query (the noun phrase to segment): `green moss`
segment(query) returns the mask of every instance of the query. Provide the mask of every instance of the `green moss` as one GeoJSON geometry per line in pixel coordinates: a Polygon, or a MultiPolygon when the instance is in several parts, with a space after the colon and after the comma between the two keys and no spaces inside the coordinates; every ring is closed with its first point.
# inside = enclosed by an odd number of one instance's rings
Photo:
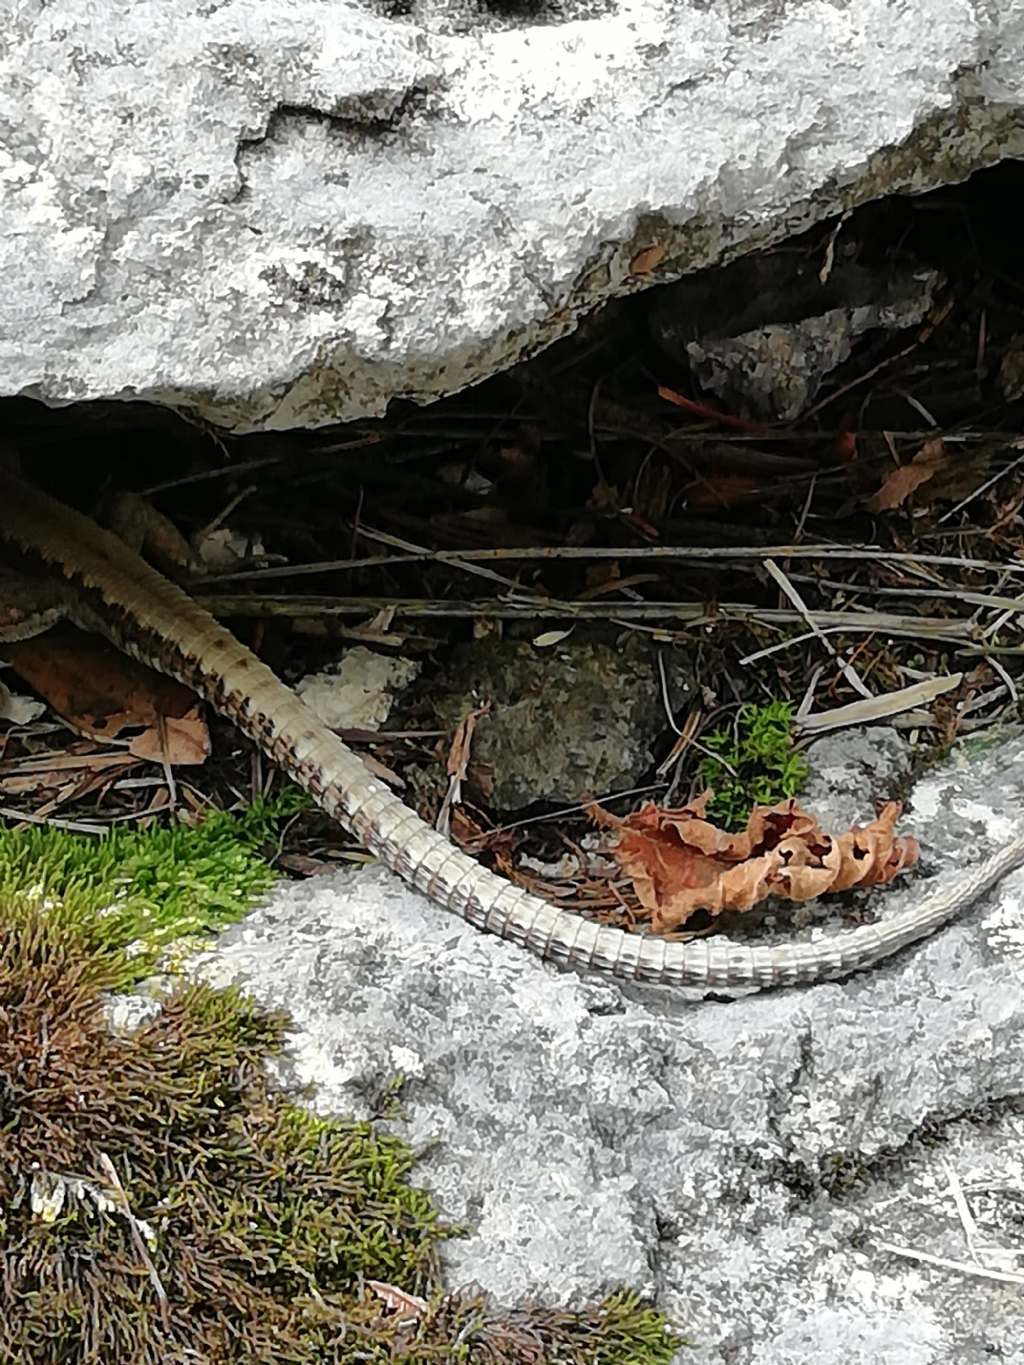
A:
{"type": "Polygon", "coordinates": [[[272,803],[258,802],[237,816],[214,810],[196,825],[177,824],[130,832],[116,828],[100,838],[48,828],[0,829],[0,898],[9,901],[30,899],[97,943],[115,949],[132,948],[132,956],[124,959],[127,980],[147,974],[159,950],[175,939],[212,933],[238,920],[276,878],[259,851],[269,842],[280,822],[301,807],[302,794],[287,793],[272,803]]]}
{"type": "MultiPolygon", "coordinates": [[[[431,1286],[436,1276],[435,1247],[443,1231],[425,1195],[407,1182],[413,1154],[397,1140],[358,1123],[328,1123],[307,1114],[270,1088],[263,1062],[279,1048],[285,1020],[259,1011],[235,992],[188,985],[171,996],[158,1016],[131,1035],[115,1034],[108,1026],[103,995],[118,978],[116,954],[101,954],[34,909],[10,912],[0,936],[0,1074],[4,1076],[0,1130],[0,1215],[7,1264],[0,1288],[0,1358],[38,1362],[149,1362],[174,1358],[231,1361],[313,1361],[328,1344],[316,1319],[322,1305],[334,1303],[340,1314],[366,1276],[401,1283],[413,1293],[431,1286]],[[121,1179],[131,1217],[111,1194],[108,1161],[121,1179]],[[49,1194],[50,1219],[37,1213],[41,1193],[49,1194]]],[[[338,1351],[322,1359],[357,1359],[338,1351]]]]}
{"type": "Polygon", "coordinates": [[[792,739],[792,707],[786,702],[774,701],[764,706],[747,705],[741,706],[733,726],[716,730],[702,740],[710,752],[700,765],[701,780],[715,792],[707,810],[725,829],[735,830],[744,828],[753,805],[772,805],[796,795],[809,774],[806,759],[794,750],[792,739]]]}
{"type": "Polygon", "coordinates": [[[45,1365],[154,1365],[194,1359],[212,1365],[336,1365],[489,1361],[506,1365],[667,1365],[679,1344],[657,1314],[625,1293],[575,1313],[530,1308],[502,1314],[478,1296],[445,1293],[439,1279],[437,1244],[458,1230],[443,1226],[425,1193],[409,1183],[414,1154],[401,1142],[367,1124],[319,1119],[270,1085],[266,1063],[281,1047],[286,1018],[262,1011],[238,993],[182,984],[154,1018],[130,1035],[109,1028],[109,993],[140,975],[140,962],[179,928],[209,930],[238,915],[269,879],[254,851],[278,817],[259,810],[240,821],[214,816],[203,825],[103,840],[28,832],[0,836],[0,874],[7,889],[31,883],[31,892],[0,892],[0,1359],[45,1365]],[[408,1313],[394,1310],[394,1292],[423,1297],[408,1313]]]}

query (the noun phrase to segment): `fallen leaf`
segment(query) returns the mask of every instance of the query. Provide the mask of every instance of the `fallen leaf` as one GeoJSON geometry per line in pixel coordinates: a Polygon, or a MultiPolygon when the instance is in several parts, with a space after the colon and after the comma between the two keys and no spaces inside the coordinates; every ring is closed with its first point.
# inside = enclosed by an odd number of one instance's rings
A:
{"type": "Polygon", "coordinates": [[[459,781],[463,780],[468,766],[473,735],[479,719],[488,715],[490,711],[490,702],[485,702],[483,705],[466,713],[456,728],[450,748],[446,766],[447,774],[459,781]]]}
{"type": "Polygon", "coordinates": [[[196,705],[186,716],[160,716],[157,724],[147,728],[129,741],[128,750],[131,755],[142,760],[179,765],[201,765],[210,755],[209,731],[196,705]]]}
{"type": "Polygon", "coordinates": [[[821,733],[831,729],[875,723],[885,718],[903,713],[933,701],[942,695],[959,687],[963,680],[963,672],[932,678],[889,693],[867,698],[822,712],[804,714],[796,719],[795,724],[800,733],[821,733]]]}
{"type": "Polygon", "coordinates": [[[833,445],[833,458],[840,463],[848,463],[854,460],[857,454],[857,436],[854,430],[842,430],[836,435],[833,445]]]}
{"type": "Polygon", "coordinates": [[[478,708],[467,712],[456,728],[450,747],[446,765],[449,781],[447,790],[435,823],[435,828],[444,833],[448,833],[452,809],[461,802],[462,784],[465,779],[469,764],[473,736],[478,719],[489,714],[491,708],[489,700],[478,708]]]}
{"type": "Polygon", "coordinates": [[[594,585],[577,594],[575,600],[579,602],[593,601],[603,596],[629,589],[661,582],[661,575],[649,573],[638,573],[624,577],[616,575],[601,581],[588,574],[587,578],[594,585]]]}
{"type": "Polygon", "coordinates": [[[926,441],[909,464],[898,467],[887,476],[879,490],[864,503],[866,509],[875,513],[893,509],[901,505],[916,489],[929,480],[948,462],[944,444],[940,436],[926,441]]]}
{"type": "Polygon", "coordinates": [[[632,259],[630,263],[630,272],[635,275],[648,273],[660,263],[666,254],[666,249],[663,244],[655,243],[640,250],[632,259]]]}
{"type": "Polygon", "coordinates": [[[760,424],[722,412],[704,403],[690,399],[667,386],[658,385],[657,390],[658,395],[665,400],[704,420],[710,420],[726,427],[750,433],[762,433],[769,429],[764,424],[760,424]]]}
{"type": "Polygon", "coordinates": [[[915,862],[920,854],[915,838],[894,836],[894,825],[902,807],[890,801],[875,820],[863,828],[855,827],[838,837],[821,830],[815,818],[791,800],[772,807],[754,807],[745,831],[733,833],[722,830],[706,819],[706,806],[713,793],[707,792],[682,809],[664,809],[650,803],[621,821],[595,805],[589,808],[595,822],[618,833],[613,855],[632,882],[641,905],[651,914],[651,927],[656,933],[677,929],[701,909],[715,916],[727,911],[747,911],[771,896],[794,901],[812,900],[826,892],[886,883],[915,862]]]}
{"type": "Polygon", "coordinates": [[[197,708],[196,697],[190,689],[126,656],[105,640],[67,627],[4,648],[13,669],[46,700],[53,711],[76,733],[98,740],[112,740],[128,729],[141,729],[144,733],[133,738],[130,748],[135,756],[175,764],[201,764],[209,754],[209,736],[197,708]],[[161,740],[160,727],[166,732],[161,740]]]}
{"type": "Polygon", "coordinates": [[[559,630],[553,630],[541,633],[532,640],[533,646],[540,649],[550,648],[562,642],[570,636],[573,628],[559,630]]]}
{"type": "Polygon", "coordinates": [[[689,508],[695,511],[722,510],[758,501],[764,496],[764,480],[747,475],[735,473],[712,476],[696,480],[683,489],[689,508]]]}

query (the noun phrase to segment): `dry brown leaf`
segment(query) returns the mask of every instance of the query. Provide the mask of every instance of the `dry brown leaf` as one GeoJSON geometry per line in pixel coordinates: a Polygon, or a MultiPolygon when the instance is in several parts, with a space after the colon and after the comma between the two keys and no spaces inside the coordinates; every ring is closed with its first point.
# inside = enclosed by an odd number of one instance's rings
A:
{"type": "Polygon", "coordinates": [[[635,275],[645,274],[654,269],[662,260],[667,252],[664,245],[656,243],[640,249],[630,262],[630,272],[635,275]]]}
{"type": "Polygon", "coordinates": [[[880,489],[865,502],[866,509],[875,513],[893,509],[901,505],[916,489],[929,480],[948,462],[942,437],[935,437],[925,442],[910,464],[899,466],[886,477],[880,489]]]}
{"type": "Polygon", "coordinates": [[[841,430],[835,438],[832,451],[833,457],[837,463],[849,463],[857,458],[857,433],[852,430],[841,430]]]}
{"type": "Polygon", "coordinates": [[[449,776],[459,782],[465,779],[470,757],[473,737],[478,720],[489,714],[491,707],[489,700],[479,707],[466,713],[456,727],[450,747],[446,765],[446,770],[449,776]]]}
{"type": "Polygon", "coordinates": [[[76,733],[98,740],[114,740],[126,729],[142,729],[145,733],[132,739],[131,750],[134,756],[177,764],[201,764],[209,754],[209,735],[197,709],[196,697],[187,687],[133,660],[100,638],[67,628],[5,647],[13,669],[47,701],[54,712],[76,733]],[[162,742],[159,732],[162,725],[167,736],[162,742]]]}
{"type": "Polygon", "coordinates": [[[484,849],[488,847],[492,832],[485,829],[482,824],[469,813],[465,806],[457,806],[451,812],[450,838],[460,847],[476,856],[484,849]]]}
{"type": "Polygon", "coordinates": [[[737,473],[726,473],[696,480],[686,486],[684,492],[689,508],[695,511],[722,510],[763,500],[765,484],[763,479],[737,473]]]}
{"type": "Polygon", "coordinates": [[[435,823],[435,828],[445,834],[449,830],[452,811],[457,808],[462,799],[462,784],[465,780],[469,765],[474,731],[478,720],[489,713],[491,704],[488,700],[480,707],[467,713],[459,723],[452,738],[446,765],[449,780],[447,790],[435,823]]]}
{"type": "Polygon", "coordinates": [[[148,761],[167,763],[173,766],[203,764],[210,755],[209,731],[196,706],[184,717],[162,716],[158,722],[131,739],[128,746],[129,751],[134,757],[148,761]]]}
{"type": "Polygon", "coordinates": [[[770,896],[795,901],[811,900],[827,892],[886,883],[918,860],[919,848],[915,838],[894,836],[894,826],[902,807],[888,802],[874,822],[834,837],[821,829],[814,817],[790,800],[773,807],[755,807],[744,832],[725,832],[705,818],[709,791],[685,807],[669,811],[650,803],[622,821],[595,806],[590,808],[595,822],[618,833],[614,856],[631,880],[641,904],[651,913],[651,928],[657,933],[677,929],[701,909],[716,917],[725,911],[747,911],[770,896]]]}
{"type": "Polygon", "coordinates": [[[764,425],[719,410],[705,403],[686,397],[668,386],[658,385],[657,392],[660,397],[703,420],[710,420],[729,428],[762,435],[768,428],[764,425]]]}

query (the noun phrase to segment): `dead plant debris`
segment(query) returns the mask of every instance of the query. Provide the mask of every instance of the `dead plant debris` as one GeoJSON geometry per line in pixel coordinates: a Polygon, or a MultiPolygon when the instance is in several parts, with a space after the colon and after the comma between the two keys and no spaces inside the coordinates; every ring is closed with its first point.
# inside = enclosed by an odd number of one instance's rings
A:
{"type": "Polygon", "coordinates": [[[924,443],[921,448],[908,463],[900,465],[887,475],[880,489],[864,502],[868,511],[883,512],[897,508],[948,463],[948,456],[942,438],[932,438],[924,443]]]}
{"type": "Polygon", "coordinates": [[[193,693],[182,684],[133,660],[104,640],[73,630],[62,630],[7,646],[4,651],[14,671],[48,702],[54,712],[74,733],[102,741],[116,740],[126,731],[136,731],[128,741],[128,751],[138,758],[175,764],[201,765],[209,755],[209,735],[193,693]]]}

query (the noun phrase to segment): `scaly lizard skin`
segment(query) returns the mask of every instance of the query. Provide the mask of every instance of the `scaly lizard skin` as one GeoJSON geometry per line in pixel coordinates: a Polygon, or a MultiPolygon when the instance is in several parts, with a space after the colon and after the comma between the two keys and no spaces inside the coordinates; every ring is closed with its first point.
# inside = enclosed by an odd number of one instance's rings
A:
{"type": "Polygon", "coordinates": [[[207,612],[108,531],[0,469],[0,565],[45,585],[46,610],[38,625],[47,625],[58,611],[83,628],[100,633],[129,655],[189,686],[231,722],[385,864],[443,908],[552,962],[626,979],[693,988],[705,994],[726,994],[835,979],[872,965],[938,929],[1024,860],[1024,836],[1013,840],[983,862],[886,921],[845,930],[812,944],[748,946],[720,936],[684,943],[633,934],[568,913],[497,876],[451,844],[393,795],[278,677],[207,612]]]}

